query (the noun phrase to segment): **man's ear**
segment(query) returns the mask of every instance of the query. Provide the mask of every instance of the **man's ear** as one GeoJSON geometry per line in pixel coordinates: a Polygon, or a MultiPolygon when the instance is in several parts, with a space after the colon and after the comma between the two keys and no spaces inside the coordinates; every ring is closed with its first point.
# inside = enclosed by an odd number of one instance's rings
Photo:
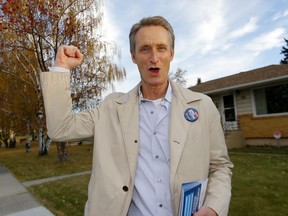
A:
{"type": "Polygon", "coordinates": [[[131,58],[133,62],[133,63],[137,64],[136,63],[135,53],[131,51],[130,50],[131,58]]]}
{"type": "Polygon", "coordinates": [[[171,62],[174,58],[174,50],[172,50],[170,51],[171,55],[170,60],[171,62]]]}

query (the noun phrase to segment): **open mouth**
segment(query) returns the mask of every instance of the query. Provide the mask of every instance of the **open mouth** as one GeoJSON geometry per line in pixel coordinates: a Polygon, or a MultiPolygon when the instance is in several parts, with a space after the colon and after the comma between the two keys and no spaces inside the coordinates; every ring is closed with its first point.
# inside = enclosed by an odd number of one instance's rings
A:
{"type": "Polygon", "coordinates": [[[160,68],[154,67],[156,68],[152,67],[148,69],[150,70],[149,71],[154,74],[159,72],[160,70],[160,68]]]}

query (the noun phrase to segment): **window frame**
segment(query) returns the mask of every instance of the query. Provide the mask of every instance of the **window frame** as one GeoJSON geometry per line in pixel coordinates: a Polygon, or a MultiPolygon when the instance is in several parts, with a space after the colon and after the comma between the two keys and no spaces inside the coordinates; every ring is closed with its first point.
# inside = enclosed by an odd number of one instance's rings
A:
{"type": "Polygon", "coordinates": [[[288,115],[288,112],[277,113],[265,114],[257,114],[256,109],[256,101],[254,91],[260,89],[266,89],[266,88],[288,84],[288,83],[286,80],[285,82],[277,83],[272,84],[259,87],[255,88],[252,88],[251,90],[252,106],[253,116],[256,117],[264,117],[279,116],[283,116],[288,115]]]}

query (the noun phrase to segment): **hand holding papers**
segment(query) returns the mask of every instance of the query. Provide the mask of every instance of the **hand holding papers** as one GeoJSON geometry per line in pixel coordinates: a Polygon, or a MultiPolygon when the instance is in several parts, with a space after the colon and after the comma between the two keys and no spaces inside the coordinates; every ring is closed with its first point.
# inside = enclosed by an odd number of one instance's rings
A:
{"type": "Polygon", "coordinates": [[[199,208],[203,205],[204,200],[208,181],[208,177],[204,179],[199,181],[193,182],[184,183],[182,184],[181,197],[179,209],[178,216],[190,216],[196,212],[197,212],[199,208]]]}

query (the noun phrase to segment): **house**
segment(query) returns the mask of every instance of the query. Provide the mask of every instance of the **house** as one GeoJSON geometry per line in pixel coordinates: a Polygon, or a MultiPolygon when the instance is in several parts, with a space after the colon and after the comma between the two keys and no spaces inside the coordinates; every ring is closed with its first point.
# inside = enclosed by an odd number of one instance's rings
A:
{"type": "Polygon", "coordinates": [[[191,91],[201,92],[210,96],[220,112],[224,130],[227,135],[226,140],[228,147],[238,147],[246,145],[255,146],[288,146],[288,65],[283,64],[281,65],[272,65],[244,72],[206,82],[200,84],[189,88],[191,91]]]}

